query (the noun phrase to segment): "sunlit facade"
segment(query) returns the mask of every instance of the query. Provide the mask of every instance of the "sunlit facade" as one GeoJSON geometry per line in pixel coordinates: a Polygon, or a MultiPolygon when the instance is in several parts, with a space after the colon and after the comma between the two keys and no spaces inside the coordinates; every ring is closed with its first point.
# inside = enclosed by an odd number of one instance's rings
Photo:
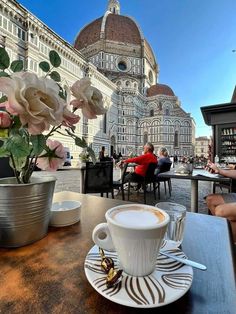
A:
{"type": "MultiPolygon", "coordinates": [[[[95,153],[99,151],[102,145],[106,147],[106,152],[111,153],[115,150],[123,155],[138,154],[142,152],[143,144],[148,141],[153,142],[156,152],[160,146],[166,146],[169,150],[171,155],[192,155],[194,151],[195,124],[190,114],[185,112],[181,107],[180,101],[169,86],[158,82],[159,67],[151,47],[144,37],[142,32],[136,21],[130,17],[121,15],[119,0],[110,0],[103,16],[85,26],[77,35],[73,44],[67,42],[17,2],[12,0],[0,0],[0,45],[6,48],[12,60],[22,59],[26,70],[44,75],[37,65],[43,60],[47,60],[49,51],[53,49],[58,52],[62,60],[62,64],[58,71],[65,80],[65,84],[71,85],[74,81],[86,76],[90,77],[93,85],[102,92],[107,110],[107,114],[91,121],[83,117],[76,128],[77,135],[85,137],[89,143],[92,143],[95,153]]],[[[57,137],[68,147],[76,160],[81,149],[76,147],[69,137],[67,141],[59,136],[57,137]]]]}

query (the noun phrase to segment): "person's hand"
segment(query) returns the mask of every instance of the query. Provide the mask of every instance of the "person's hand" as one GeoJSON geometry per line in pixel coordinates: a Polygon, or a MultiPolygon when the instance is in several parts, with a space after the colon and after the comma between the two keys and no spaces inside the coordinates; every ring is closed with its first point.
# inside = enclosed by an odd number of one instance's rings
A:
{"type": "Polygon", "coordinates": [[[236,165],[234,164],[228,164],[227,167],[232,170],[236,170],[236,165]]]}
{"type": "Polygon", "coordinates": [[[122,168],[124,163],[123,159],[122,161],[121,159],[116,165],[120,168],[122,168]]]}
{"type": "Polygon", "coordinates": [[[217,165],[209,161],[208,164],[207,164],[205,169],[209,172],[211,173],[215,173],[218,174],[219,172],[219,168],[216,166],[217,165]]]}

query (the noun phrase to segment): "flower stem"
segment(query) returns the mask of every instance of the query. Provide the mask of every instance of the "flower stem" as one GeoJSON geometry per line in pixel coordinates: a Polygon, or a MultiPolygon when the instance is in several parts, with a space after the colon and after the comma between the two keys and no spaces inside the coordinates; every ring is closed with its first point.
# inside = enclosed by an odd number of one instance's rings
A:
{"type": "Polygon", "coordinates": [[[58,125],[60,126],[53,126],[53,127],[45,137],[46,137],[47,140],[52,134],[52,133],[56,131],[60,128],[61,128],[62,124],[58,125]]]}
{"type": "Polygon", "coordinates": [[[18,171],[17,171],[13,155],[12,154],[11,152],[10,156],[13,166],[14,173],[17,180],[17,183],[20,184],[21,182],[18,171]]]}

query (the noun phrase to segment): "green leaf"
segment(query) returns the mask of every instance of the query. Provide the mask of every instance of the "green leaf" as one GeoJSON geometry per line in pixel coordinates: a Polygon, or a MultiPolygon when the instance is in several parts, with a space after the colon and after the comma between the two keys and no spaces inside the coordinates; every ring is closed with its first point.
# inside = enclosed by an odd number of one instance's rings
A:
{"type": "Polygon", "coordinates": [[[57,52],[53,50],[49,52],[49,56],[50,62],[53,66],[54,67],[59,67],[61,64],[61,59],[57,52]]]}
{"type": "Polygon", "coordinates": [[[9,67],[10,63],[10,59],[8,54],[6,50],[5,49],[5,48],[0,47],[0,69],[4,70],[5,69],[9,67]]]}
{"type": "Polygon", "coordinates": [[[21,128],[21,122],[19,116],[13,116],[13,120],[12,129],[14,134],[16,129],[17,132],[18,134],[19,130],[20,126],[21,128]]]}
{"type": "Polygon", "coordinates": [[[75,144],[80,147],[85,148],[87,147],[87,144],[85,139],[83,137],[82,139],[76,136],[75,137],[75,144]]]}
{"type": "Polygon", "coordinates": [[[66,100],[66,98],[62,91],[61,92],[60,90],[59,95],[63,100],[66,100]]]}
{"type": "Polygon", "coordinates": [[[18,135],[14,135],[16,136],[13,136],[6,141],[6,148],[14,157],[15,158],[23,158],[30,155],[31,148],[28,144],[25,139],[18,135]]]}
{"type": "MultiPolygon", "coordinates": [[[[25,165],[27,161],[27,157],[18,157],[14,156],[13,159],[14,157],[14,161],[16,169],[19,172],[21,172],[25,165]]],[[[9,162],[10,166],[14,169],[14,167],[11,159],[10,157],[9,162]]]]}
{"type": "Polygon", "coordinates": [[[50,68],[50,66],[48,62],[44,61],[43,61],[39,63],[39,66],[41,70],[45,72],[49,72],[50,68]]]}
{"type": "Polygon", "coordinates": [[[13,72],[19,72],[23,70],[23,61],[21,60],[17,60],[12,62],[10,67],[13,72]]]}
{"type": "Polygon", "coordinates": [[[0,136],[1,140],[4,138],[8,138],[9,137],[8,133],[8,129],[0,129],[0,136]]]}
{"type": "Polygon", "coordinates": [[[92,160],[92,161],[95,165],[96,161],[96,158],[95,153],[91,147],[87,147],[87,151],[92,160]]]}
{"type": "Polygon", "coordinates": [[[57,84],[60,90],[59,93],[59,95],[62,99],[67,100],[67,91],[66,90],[62,90],[64,89],[59,85],[61,84],[57,84]]]}
{"type": "Polygon", "coordinates": [[[33,146],[33,155],[39,156],[42,152],[46,147],[46,140],[44,136],[45,135],[39,134],[41,135],[31,135],[30,140],[33,146]]]}
{"type": "Polygon", "coordinates": [[[7,73],[3,71],[0,71],[0,77],[9,77],[11,76],[7,73]]]}
{"type": "Polygon", "coordinates": [[[10,156],[10,153],[7,151],[5,146],[1,146],[3,147],[0,147],[0,157],[6,157],[10,156]]]}
{"type": "Polygon", "coordinates": [[[0,98],[0,103],[2,103],[6,101],[7,101],[8,97],[7,99],[7,95],[6,97],[5,95],[0,98]]]}
{"type": "Polygon", "coordinates": [[[60,82],[61,80],[60,74],[58,72],[54,71],[53,70],[50,74],[51,79],[52,79],[57,82],[60,82]]]}

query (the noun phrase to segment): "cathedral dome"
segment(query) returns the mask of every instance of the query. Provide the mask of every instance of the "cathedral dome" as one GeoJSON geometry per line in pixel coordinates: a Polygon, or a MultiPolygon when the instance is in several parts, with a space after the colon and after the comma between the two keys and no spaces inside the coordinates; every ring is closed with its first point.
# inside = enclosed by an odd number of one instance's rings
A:
{"type": "Polygon", "coordinates": [[[143,94],[147,88],[156,82],[159,71],[155,56],[151,47],[144,37],[141,29],[136,21],[131,17],[120,14],[120,5],[119,0],[109,0],[107,8],[103,16],[86,25],[78,34],[75,39],[74,47],[105,76],[118,86],[130,89],[135,87],[143,94]]]}
{"type": "Polygon", "coordinates": [[[153,96],[160,95],[175,96],[174,92],[173,91],[168,85],[161,84],[158,84],[154,85],[147,89],[147,97],[151,97],[153,96]]]}
{"type": "Polygon", "coordinates": [[[102,21],[103,17],[102,17],[95,20],[83,28],[76,38],[75,41],[74,47],[79,50],[80,50],[100,40],[100,36],[102,21]]]}
{"type": "Polygon", "coordinates": [[[74,46],[76,49],[80,50],[102,39],[110,41],[119,42],[137,45],[141,45],[142,36],[138,26],[134,20],[129,17],[116,14],[109,13],[103,17],[99,18],[92,22],[82,29],[76,38],[74,46]]]}

